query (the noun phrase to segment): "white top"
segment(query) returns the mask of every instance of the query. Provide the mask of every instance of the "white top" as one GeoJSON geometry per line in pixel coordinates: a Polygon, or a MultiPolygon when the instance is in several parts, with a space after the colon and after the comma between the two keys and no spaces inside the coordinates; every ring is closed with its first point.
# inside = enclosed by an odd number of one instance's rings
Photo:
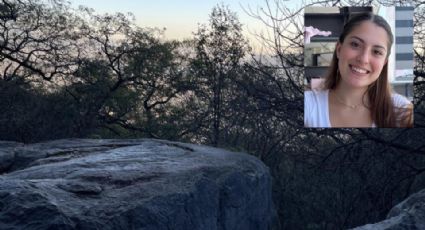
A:
{"type": "MultiPolygon", "coordinates": [[[[304,96],[304,123],[305,127],[330,128],[331,126],[329,115],[329,107],[328,102],[329,90],[314,90],[312,91],[305,91],[304,96]]],[[[411,102],[406,98],[398,94],[392,93],[392,98],[394,106],[400,108],[404,108],[408,106],[411,102]]],[[[376,127],[376,125],[372,123],[372,127],[376,127]]]]}

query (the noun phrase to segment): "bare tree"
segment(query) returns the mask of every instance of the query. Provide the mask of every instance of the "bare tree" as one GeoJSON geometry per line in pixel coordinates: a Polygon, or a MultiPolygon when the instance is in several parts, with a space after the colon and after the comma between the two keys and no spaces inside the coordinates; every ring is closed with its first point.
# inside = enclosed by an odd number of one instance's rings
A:
{"type": "Polygon", "coordinates": [[[74,61],[76,57],[79,57],[81,51],[77,43],[79,34],[74,32],[82,23],[81,19],[75,14],[71,13],[69,6],[62,1],[57,1],[51,5],[45,5],[41,2],[37,0],[27,1],[17,1],[3,0],[0,4],[1,13],[0,20],[0,54],[2,79],[7,81],[19,79],[28,81],[40,78],[49,81],[56,77],[62,77],[72,72],[76,65],[74,61]]]}
{"type": "Polygon", "coordinates": [[[193,70],[198,79],[198,85],[199,89],[197,92],[199,98],[207,103],[210,120],[212,124],[210,138],[212,145],[217,146],[220,142],[221,132],[226,113],[230,109],[229,100],[229,93],[230,85],[236,76],[241,65],[242,60],[249,49],[244,38],[243,39],[241,25],[235,13],[231,12],[226,6],[222,5],[213,8],[210,18],[210,22],[209,26],[201,26],[195,36],[196,56],[192,63],[193,70]]]}

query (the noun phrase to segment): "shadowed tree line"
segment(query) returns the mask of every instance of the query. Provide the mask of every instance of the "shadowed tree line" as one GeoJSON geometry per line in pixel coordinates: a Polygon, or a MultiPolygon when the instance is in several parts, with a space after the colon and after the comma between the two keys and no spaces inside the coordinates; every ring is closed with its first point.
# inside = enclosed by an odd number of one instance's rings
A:
{"type": "Polygon", "coordinates": [[[322,1],[318,3],[306,3],[295,9],[286,8],[285,1],[265,1],[265,8],[246,10],[270,28],[270,33],[257,35],[267,50],[264,55],[253,53],[242,33],[242,27],[235,13],[221,4],[213,9],[208,23],[200,26],[190,41],[163,41],[161,31],[137,27],[131,16],[119,13],[111,15],[97,15],[89,8],[72,9],[65,1],[1,0],[0,8],[0,139],[24,142],[34,142],[60,138],[134,138],[149,137],[205,144],[243,151],[256,156],[269,166],[273,177],[273,196],[279,219],[276,229],[344,229],[382,220],[393,206],[414,192],[425,187],[425,145],[422,140],[424,136],[424,65],[425,1],[415,1],[415,109],[415,129],[303,129],[303,6],[334,6],[379,4],[384,5],[407,4],[399,1],[322,1]]]}

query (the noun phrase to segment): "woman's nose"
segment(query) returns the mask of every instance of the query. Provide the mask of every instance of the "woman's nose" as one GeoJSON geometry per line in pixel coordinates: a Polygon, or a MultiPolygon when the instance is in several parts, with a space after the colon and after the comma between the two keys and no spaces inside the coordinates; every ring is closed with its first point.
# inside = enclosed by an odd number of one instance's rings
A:
{"type": "Polygon", "coordinates": [[[357,57],[357,61],[358,61],[363,64],[365,63],[369,63],[369,53],[367,49],[366,49],[362,50],[362,51],[358,53],[357,57]]]}

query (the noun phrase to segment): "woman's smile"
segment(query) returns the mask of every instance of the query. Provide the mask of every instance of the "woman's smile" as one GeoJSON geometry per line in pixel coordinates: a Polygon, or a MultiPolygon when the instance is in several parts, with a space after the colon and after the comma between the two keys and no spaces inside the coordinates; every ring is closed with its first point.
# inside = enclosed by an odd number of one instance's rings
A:
{"type": "Polygon", "coordinates": [[[357,66],[349,65],[349,66],[353,73],[361,75],[369,74],[370,72],[370,71],[364,68],[359,67],[357,66]]]}

